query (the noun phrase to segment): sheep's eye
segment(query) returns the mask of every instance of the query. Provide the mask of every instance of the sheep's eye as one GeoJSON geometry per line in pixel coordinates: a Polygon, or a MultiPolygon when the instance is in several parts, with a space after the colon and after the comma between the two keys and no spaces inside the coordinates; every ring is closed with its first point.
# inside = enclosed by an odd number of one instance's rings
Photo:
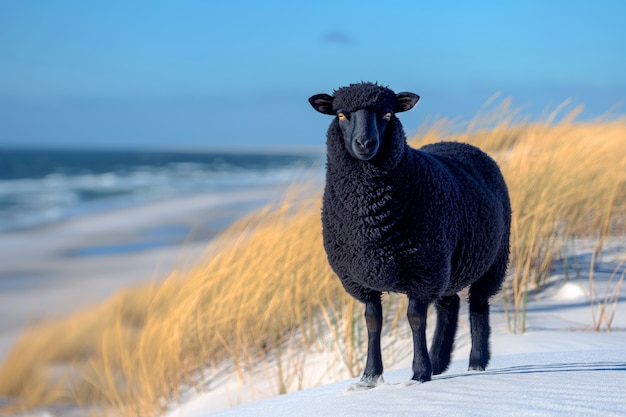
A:
{"type": "Polygon", "coordinates": [[[340,113],[342,112],[338,113],[338,118],[341,122],[342,121],[346,119],[346,115],[345,117],[344,113],[340,113]]]}
{"type": "Polygon", "coordinates": [[[383,116],[383,120],[384,119],[387,121],[391,120],[392,116],[392,114],[393,113],[389,112],[387,113],[383,116]]]}

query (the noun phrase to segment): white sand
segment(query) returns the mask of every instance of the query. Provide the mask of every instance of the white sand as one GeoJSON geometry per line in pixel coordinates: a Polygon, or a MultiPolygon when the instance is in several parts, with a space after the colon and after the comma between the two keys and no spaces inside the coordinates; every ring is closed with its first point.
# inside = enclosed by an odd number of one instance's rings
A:
{"type": "MultiPolygon", "coordinates": [[[[235,374],[225,375],[209,384],[210,390],[200,394],[194,393],[187,401],[171,410],[167,417],[205,417],[210,416],[237,417],[282,416],[337,417],[426,416],[626,416],[626,285],[621,286],[611,333],[591,331],[593,324],[589,285],[589,254],[578,256],[578,275],[571,269],[568,283],[563,278],[563,269],[558,265],[552,278],[553,284],[530,296],[527,312],[527,332],[521,336],[508,332],[502,304],[495,303],[492,310],[492,360],[486,372],[466,372],[470,347],[467,321],[467,307],[462,308],[453,362],[449,370],[426,384],[410,384],[412,352],[410,337],[396,339],[392,350],[384,341],[385,383],[373,389],[353,391],[349,389],[358,379],[349,379],[277,397],[271,364],[239,380],[235,374]]],[[[625,253],[622,239],[622,245],[606,252],[603,263],[598,265],[594,273],[597,289],[601,298],[615,288],[619,275],[609,282],[610,277],[625,253]]],[[[320,374],[331,374],[332,361],[315,351],[302,362],[305,386],[318,380],[320,374]]],[[[613,305],[609,305],[608,314],[613,313],[613,305]]],[[[626,268],[622,265],[618,274],[623,273],[626,268]]]]}
{"type": "Polygon", "coordinates": [[[242,214],[279,196],[283,189],[278,187],[215,194],[209,194],[161,202],[82,217],[48,227],[22,232],[0,234],[0,361],[25,325],[52,317],[66,314],[80,308],[102,301],[121,288],[163,278],[173,269],[192,265],[204,251],[210,238],[242,214]],[[171,243],[143,250],[132,250],[133,248],[168,242],[168,230],[191,230],[190,235],[175,238],[171,243]],[[80,256],[85,249],[100,254],[93,256],[80,256]]]}

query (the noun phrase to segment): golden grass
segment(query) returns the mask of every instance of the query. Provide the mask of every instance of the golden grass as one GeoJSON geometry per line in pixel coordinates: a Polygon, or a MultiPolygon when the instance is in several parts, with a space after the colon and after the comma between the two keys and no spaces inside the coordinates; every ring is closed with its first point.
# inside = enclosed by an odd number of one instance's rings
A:
{"type": "Polygon", "coordinates": [[[319,224],[319,190],[304,184],[305,192],[291,190],[278,207],[268,207],[236,223],[212,244],[205,260],[183,277],[174,272],[161,284],[121,292],[107,303],[94,310],[78,313],[62,321],[39,326],[24,333],[0,369],[0,393],[18,398],[26,406],[74,398],[86,403],[94,400],[118,406],[127,414],[148,415],[161,411],[161,401],[176,395],[179,385],[193,383],[195,372],[230,358],[242,376],[245,367],[282,343],[291,330],[299,329],[306,340],[316,338],[313,320],[320,305],[335,305],[344,294],[340,284],[330,271],[321,244],[321,232],[319,224]],[[63,364],[70,373],[64,373],[57,364],[63,364]]]}
{"type": "MultiPolygon", "coordinates": [[[[200,388],[203,371],[229,363],[242,379],[256,364],[274,357],[279,365],[277,392],[285,392],[298,370],[285,369],[289,364],[280,361],[285,347],[319,346],[322,335],[331,333],[338,356],[350,375],[361,373],[364,334],[360,306],[347,297],[329,268],[322,247],[319,214],[319,188],[297,183],[280,204],[266,208],[236,223],[212,244],[201,262],[184,276],[176,270],[162,283],[124,290],[102,305],[56,322],[43,324],[25,331],[0,368],[0,395],[13,397],[12,409],[66,401],[88,406],[95,404],[123,415],[159,415],[184,386],[200,388]]],[[[626,120],[575,123],[576,111],[559,123],[515,121],[518,116],[506,100],[501,108],[470,122],[464,133],[446,133],[450,125],[442,121],[419,133],[412,143],[417,146],[439,140],[456,140],[476,144],[491,154],[501,166],[510,190],[514,210],[510,273],[505,292],[512,331],[524,331],[523,308],[526,290],[540,286],[563,247],[574,238],[589,237],[596,240],[600,252],[606,236],[624,234],[626,203],[626,120]]],[[[386,308],[387,320],[395,325],[403,318],[402,298],[390,298],[394,304],[386,308]]]]}
{"type": "MultiPolygon", "coordinates": [[[[600,253],[608,235],[624,235],[626,229],[626,119],[599,120],[585,123],[575,123],[574,119],[583,109],[578,107],[563,117],[559,123],[552,123],[563,105],[547,116],[546,121],[531,123],[526,120],[518,121],[519,112],[510,108],[510,100],[506,99],[496,110],[478,116],[470,122],[465,133],[448,134],[446,140],[466,142],[477,145],[494,157],[501,167],[509,188],[513,212],[512,224],[510,277],[504,294],[507,298],[505,306],[510,308],[509,325],[513,332],[524,332],[525,327],[523,311],[527,291],[539,287],[549,273],[555,259],[561,256],[564,247],[578,238],[596,239],[596,252],[600,253]]],[[[441,120],[417,142],[424,143],[440,140],[441,132],[451,128],[441,120]]]]}

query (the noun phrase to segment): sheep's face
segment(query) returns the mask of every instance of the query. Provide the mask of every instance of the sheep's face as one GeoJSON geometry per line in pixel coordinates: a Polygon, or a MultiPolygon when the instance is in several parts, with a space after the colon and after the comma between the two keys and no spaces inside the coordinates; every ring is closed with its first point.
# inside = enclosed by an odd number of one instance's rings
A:
{"type": "Polygon", "coordinates": [[[406,92],[395,94],[390,89],[370,83],[361,83],[342,88],[336,91],[333,96],[326,94],[317,94],[308,99],[314,109],[321,113],[335,116],[343,137],[345,148],[352,157],[364,161],[368,161],[376,157],[383,144],[385,131],[395,118],[395,113],[410,110],[420,98],[415,94],[406,92]]]}
{"type": "Polygon", "coordinates": [[[342,132],[345,146],[350,155],[355,158],[366,161],[371,159],[377,155],[385,130],[393,116],[392,112],[386,112],[382,115],[378,112],[371,110],[361,109],[353,112],[341,111],[337,113],[338,122],[342,132]]]}

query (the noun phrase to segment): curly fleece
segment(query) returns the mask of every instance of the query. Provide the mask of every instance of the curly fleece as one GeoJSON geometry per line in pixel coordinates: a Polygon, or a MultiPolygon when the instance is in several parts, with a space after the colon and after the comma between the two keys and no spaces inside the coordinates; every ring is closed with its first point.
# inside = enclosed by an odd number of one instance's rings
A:
{"type": "MultiPolygon", "coordinates": [[[[470,285],[470,297],[486,301],[500,289],[508,265],[511,212],[507,188],[499,169],[494,161],[478,148],[463,143],[443,142],[416,149],[409,147],[400,121],[394,116],[385,132],[379,153],[370,161],[360,161],[350,156],[345,147],[337,119],[333,120],[327,133],[327,171],[322,213],[324,244],[330,265],[339,277],[347,292],[362,302],[377,297],[383,292],[398,292],[428,303],[453,294],[470,285]]],[[[396,107],[396,97],[393,91],[377,84],[361,83],[338,89],[333,93],[333,111],[351,111],[361,109],[389,111],[396,107]]]]}

